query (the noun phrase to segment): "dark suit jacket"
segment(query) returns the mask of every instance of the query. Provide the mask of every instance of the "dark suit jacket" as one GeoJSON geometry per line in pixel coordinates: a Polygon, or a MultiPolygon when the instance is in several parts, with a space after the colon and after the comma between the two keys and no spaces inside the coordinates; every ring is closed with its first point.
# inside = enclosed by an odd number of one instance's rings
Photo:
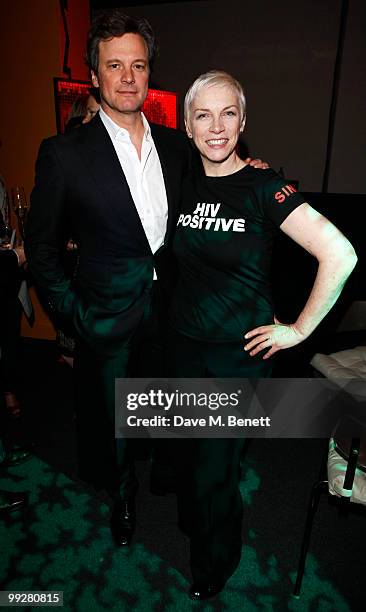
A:
{"type": "Polygon", "coordinates": [[[31,271],[51,310],[66,318],[71,318],[80,337],[100,353],[113,355],[137,327],[142,317],[146,303],[150,299],[154,265],[163,283],[167,280],[166,267],[167,249],[179,204],[180,186],[189,164],[189,147],[185,136],[180,132],[160,126],[151,125],[151,130],[161,163],[167,195],[169,212],[167,233],[164,246],[153,256],[129,190],[127,182],[109,136],[98,114],[92,122],[66,134],[50,138],[42,142],[36,166],[36,177],[26,231],[26,254],[31,271]],[[65,236],[71,236],[78,241],[80,256],[75,278],[71,284],[64,274],[60,255],[65,236]]]}

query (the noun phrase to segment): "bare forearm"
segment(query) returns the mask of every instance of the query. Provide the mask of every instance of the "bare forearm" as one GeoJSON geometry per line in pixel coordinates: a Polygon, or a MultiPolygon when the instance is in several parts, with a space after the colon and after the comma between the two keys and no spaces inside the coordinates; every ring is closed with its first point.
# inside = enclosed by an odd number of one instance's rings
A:
{"type": "Polygon", "coordinates": [[[245,335],[245,339],[250,341],[244,347],[252,357],[256,355],[261,351],[267,349],[262,359],[267,359],[280,350],[289,348],[300,343],[308,337],[331,309],[339,296],[346,281],[356,264],[357,258],[353,247],[344,235],[330,222],[307,204],[302,204],[282,223],[281,228],[286,234],[315,257],[319,263],[317,275],[312,290],[306,303],[295,323],[282,324],[275,318],[275,324],[262,326],[249,331],[245,335]]]}
{"type": "Polygon", "coordinates": [[[329,254],[329,257],[319,262],[318,272],[311,292],[303,310],[294,324],[295,331],[305,338],[311,334],[330,310],[337,300],[349,275],[352,271],[356,264],[357,258],[352,246],[347,242],[343,247],[341,256],[336,256],[329,254]]]}

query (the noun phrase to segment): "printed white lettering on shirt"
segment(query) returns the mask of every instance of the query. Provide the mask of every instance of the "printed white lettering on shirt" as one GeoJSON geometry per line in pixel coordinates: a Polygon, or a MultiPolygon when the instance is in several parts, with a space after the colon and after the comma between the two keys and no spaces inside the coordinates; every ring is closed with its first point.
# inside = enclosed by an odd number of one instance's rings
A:
{"type": "Polygon", "coordinates": [[[230,231],[237,232],[245,232],[245,219],[241,218],[235,218],[227,219],[220,217],[216,218],[218,212],[222,203],[197,203],[196,207],[192,214],[180,214],[177,224],[177,226],[182,225],[184,228],[188,226],[193,229],[206,230],[213,229],[213,231],[221,231],[226,232],[230,231]]]}

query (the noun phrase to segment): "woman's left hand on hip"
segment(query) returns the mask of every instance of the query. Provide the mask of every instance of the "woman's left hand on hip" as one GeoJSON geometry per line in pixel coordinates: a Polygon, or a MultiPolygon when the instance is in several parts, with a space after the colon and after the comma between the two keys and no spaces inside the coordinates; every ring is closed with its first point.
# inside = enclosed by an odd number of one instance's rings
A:
{"type": "Polygon", "coordinates": [[[250,356],[254,356],[266,349],[270,349],[264,354],[263,359],[267,359],[280,350],[292,347],[302,342],[306,338],[296,329],[294,324],[282,324],[275,318],[275,323],[271,325],[261,326],[254,329],[248,332],[244,335],[245,340],[251,340],[244,347],[245,351],[249,352],[250,356]]]}

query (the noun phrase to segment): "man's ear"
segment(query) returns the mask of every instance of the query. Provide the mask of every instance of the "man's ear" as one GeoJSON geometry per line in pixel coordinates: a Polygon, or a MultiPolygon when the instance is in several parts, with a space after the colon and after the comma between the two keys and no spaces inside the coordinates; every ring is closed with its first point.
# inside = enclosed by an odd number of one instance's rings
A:
{"type": "Polygon", "coordinates": [[[98,78],[94,71],[92,69],[91,72],[91,77],[92,83],[94,87],[99,88],[99,83],[98,78]]]}
{"type": "Polygon", "coordinates": [[[187,120],[184,120],[186,132],[188,137],[191,138],[192,138],[192,133],[191,131],[188,123],[187,120]]]}

